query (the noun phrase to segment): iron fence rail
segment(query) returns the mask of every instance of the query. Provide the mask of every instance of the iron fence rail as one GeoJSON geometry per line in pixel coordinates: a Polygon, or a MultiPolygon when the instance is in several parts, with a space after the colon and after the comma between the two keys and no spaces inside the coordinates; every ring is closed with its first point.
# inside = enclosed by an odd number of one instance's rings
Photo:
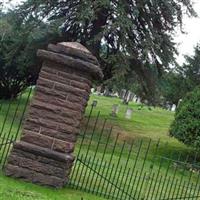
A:
{"type": "MultiPolygon", "coordinates": [[[[95,115],[92,107],[80,134],[78,139],[76,151],[75,152],[76,158],[73,169],[71,173],[70,182],[68,186],[76,189],[85,191],[95,195],[98,195],[107,199],[126,200],[160,200],[191,199],[196,200],[200,199],[200,159],[199,152],[196,152],[191,155],[185,156],[185,153],[171,151],[167,151],[168,147],[167,143],[163,144],[161,141],[145,140],[130,140],[125,141],[120,138],[121,134],[113,131],[113,127],[110,127],[108,119],[103,120],[99,112],[95,115]]],[[[19,137],[21,133],[21,127],[32,92],[31,88],[20,95],[16,100],[6,101],[0,100],[0,168],[3,169],[6,163],[12,145],[19,137]]]]}
{"type": "Polygon", "coordinates": [[[23,92],[19,95],[17,99],[9,100],[10,101],[4,100],[0,100],[0,169],[4,169],[5,163],[6,165],[7,158],[11,149],[13,143],[20,137],[21,131],[21,127],[27,108],[30,99],[32,94],[32,88],[30,88],[23,92]]]}
{"type": "Polygon", "coordinates": [[[77,156],[71,176],[70,186],[76,189],[78,189],[98,195],[108,199],[115,199],[126,200],[130,199],[143,200],[157,200],[190,199],[200,199],[200,192],[199,173],[200,167],[198,163],[198,153],[197,151],[191,160],[191,156],[186,156],[180,152],[175,152],[171,151],[168,155],[166,151],[168,144],[164,144],[159,141],[146,140],[122,141],[119,134],[114,133],[112,127],[108,128],[109,124],[106,119],[100,123],[98,122],[102,120],[100,116],[100,112],[98,112],[96,118],[92,113],[94,108],[92,108],[86,121],[84,131],[80,135],[77,147],[77,156]]]}

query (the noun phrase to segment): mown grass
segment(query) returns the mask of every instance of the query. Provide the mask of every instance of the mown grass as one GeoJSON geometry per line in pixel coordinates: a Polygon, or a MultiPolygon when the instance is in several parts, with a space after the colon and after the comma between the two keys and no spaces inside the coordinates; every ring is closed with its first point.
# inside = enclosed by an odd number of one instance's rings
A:
{"type": "MultiPolygon", "coordinates": [[[[98,105],[94,109],[86,134],[86,138],[81,149],[80,158],[84,164],[78,162],[74,172],[78,174],[72,177],[73,181],[82,189],[88,189],[92,188],[91,193],[97,188],[96,192],[106,196],[110,194],[114,195],[119,194],[123,197],[125,194],[117,189],[112,189],[118,186],[126,190],[137,199],[144,198],[151,199],[159,196],[171,198],[178,197],[188,198],[188,195],[194,195],[198,193],[198,188],[193,187],[197,184],[198,171],[190,172],[193,168],[190,164],[195,163],[195,150],[186,146],[168,135],[169,127],[173,119],[174,113],[160,108],[151,108],[143,107],[141,110],[141,105],[131,102],[128,106],[122,104],[120,99],[93,95],[90,99],[88,107],[86,111],[87,116],[90,112],[90,106],[94,100],[98,100],[98,105]],[[109,141],[109,146],[114,143],[115,137],[119,132],[119,142],[112,156],[112,147],[106,147],[105,142],[111,126],[114,126],[112,137],[109,141]],[[98,153],[95,154],[96,148],[103,124],[104,119],[108,119],[101,141],[102,143],[98,148],[98,153]],[[112,105],[117,103],[120,107],[119,112],[116,117],[111,117],[112,105]],[[125,114],[127,107],[133,108],[133,117],[129,120],[125,119],[125,114]],[[127,161],[128,150],[133,140],[134,144],[134,149],[130,157],[128,166],[127,161]],[[140,140],[143,140],[143,145],[139,157],[135,166],[137,151],[139,147],[140,140]],[[119,163],[119,157],[124,139],[126,142],[126,146],[119,163]],[[90,171],[95,171],[101,175],[105,175],[104,179],[98,175],[95,182],[91,180],[97,175],[90,171]],[[130,172],[134,165],[135,169],[133,174],[135,182],[130,180],[130,172]],[[101,112],[94,132],[93,131],[99,110],[101,112]],[[151,145],[146,157],[147,148],[151,138],[151,145]],[[103,156],[103,166],[99,162],[103,156]],[[82,175],[87,178],[76,178],[82,175]],[[107,148],[104,156],[103,153],[105,148],[107,148]],[[159,148],[156,147],[159,140],[159,148]],[[106,180],[107,175],[110,181],[106,180]],[[112,157],[112,162],[108,161],[112,157]],[[108,167],[108,171],[103,169],[108,167]],[[129,187],[132,187],[132,191],[130,191],[129,187]],[[100,192],[98,188],[103,188],[100,192]],[[189,164],[183,163],[187,161],[189,164]],[[92,143],[90,140],[92,137],[92,143]],[[88,156],[84,156],[88,153],[88,156]]],[[[77,151],[79,151],[79,145],[77,145],[77,151]]]]}
{"type": "MultiPolygon", "coordinates": [[[[4,176],[3,172],[0,172],[0,200],[6,200],[4,199],[13,200],[82,200],[81,197],[84,200],[93,200],[95,199],[100,200],[104,199],[86,193],[66,188],[56,190],[52,188],[42,187],[21,181],[10,178],[4,176]]],[[[18,138],[20,137],[21,131],[21,125],[20,125],[24,118],[23,113],[26,109],[27,99],[28,94],[29,96],[29,91],[26,91],[21,97],[16,100],[8,101],[0,101],[0,142],[9,136],[9,138],[15,137],[19,132],[18,138]]],[[[6,151],[8,147],[6,146],[0,146],[0,158],[3,153],[3,158],[6,156],[6,151]]],[[[1,159],[0,164],[4,163],[4,159],[1,159]]]]}
{"type": "MultiPolygon", "coordinates": [[[[165,155],[167,160],[173,151],[173,159],[177,159],[179,153],[182,152],[182,159],[184,160],[187,152],[193,154],[192,149],[179,142],[175,139],[169,136],[168,131],[173,118],[174,113],[158,108],[152,108],[149,110],[146,106],[141,109],[141,105],[131,102],[128,106],[122,104],[120,99],[93,95],[92,94],[86,110],[86,116],[89,114],[92,101],[97,99],[98,103],[95,108],[86,134],[90,139],[92,133],[95,121],[98,111],[101,111],[100,116],[89,151],[89,156],[85,158],[90,141],[89,140],[85,140],[80,154],[85,162],[88,162],[89,157],[93,162],[88,163],[91,167],[96,164],[98,170],[97,159],[101,159],[105,146],[103,145],[99,147],[98,152],[95,159],[93,159],[94,153],[96,149],[97,143],[104,120],[108,119],[104,135],[102,139],[105,142],[107,135],[111,126],[114,126],[111,140],[109,141],[110,145],[114,143],[114,139],[117,133],[120,133],[119,140],[119,147],[117,151],[115,151],[112,160],[112,164],[116,165],[118,162],[121,146],[125,139],[130,146],[131,140],[135,141],[135,151],[137,151],[139,140],[143,139],[145,143],[142,150],[142,155],[136,165],[139,175],[143,165],[144,154],[150,137],[154,144],[160,139],[161,140],[157,155],[165,155]],[[117,117],[113,117],[109,114],[111,113],[113,104],[118,104],[120,107],[117,117]],[[129,120],[124,117],[127,107],[132,108],[133,112],[132,118],[129,120]],[[164,146],[167,141],[168,145],[164,146]]],[[[0,174],[0,199],[3,197],[9,199],[57,199],[72,199],[77,200],[82,198],[85,199],[99,199],[101,198],[74,190],[67,189],[57,190],[41,187],[8,178],[0,174]]],[[[22,97],[17,112],[15,112],[18,105],[18,101],[9,102],[7,101],[2,102],[2,106],[0,114],[1,130],[0,134],[2,135],[10,133],[10,135],[15,135],[19,128],[18,126],[26,103],[26,97],[29,93],[25,93],[22,97]],[[6,113],[10,105],[10,110],[8,114],[6,113]]],[[[103,191],[111,192],[115,193],[111,185],[101,180],[99,176],[85,166],[81,166],[77,175],[79,176],[74,184],[78,185],[77,189],[83,189],[88,192],[87,188],[91,185],[93,189],[103,191]],[[97,180],[96,185],[92,182],[93,178],[97,180]]],[[[149,152],[141,177],[140,176],[136,177],[138,180],[143,177],[145,171],[150,172],[151,167],[155,152],[155,145],[149,150],[149,152]]],[[[126,176],[130,179],[128,171],[126,171],[122,176],[117,168],[112,168],[116,171],[116,175],[122,183],[121,187],[128,188],[125,177],[126,176]]],[[[108,163],[112,150],[108,148],[104,160],[103,160],[105,167],[108,163]]],[[[156,173],[159,168],[160,159],[154,160],[154,172],[156,173]]],[[[123,157],[120,162],[121,165],[125,165],[128,151],[123,153],[123,157]]],[[[129,163],[128,168],[131,168],[136,157],[132,154],[130,165],[129,163]]],[[[168,173],[169,177],[173,177],[174,168],[170,168],[168,173]]],[[[163,177],[168,166],[165,162],[162,167],[165,170],[162,174],[163,177]]],[[[188,170],[184,176],[183,180],[187,180],[190,173],[188,170]]],[[[78,142],[75,154],[79,151],[80,146],[80,142],[78,142]]],[[[110,177],[110,180],[117,184],[115,177],[110,177]]],[[[138,186],[133,186],[134,192],[136,195],[138,186]]],[[[175,175],[179,178],[182,176],[180,168],[180,172],[175,175]]],[[[101,173],[105,173],[103,167],[98,171],[101,173]]],[[[111,169],[108,169],[107,175],[111,174],[111,169]]],[[[144,183],[149,187],[150,181],[144,183]]],[[[196,180],[195,175],[193,180],[196,180]]]]}
{"type": "Polygon", "coordinates": [[[18,180],[16,180],[6,177],[1,173],[0,174],[0,200],[82,200],[81,198],[83,198],[83,200],[94,200],[94,199],[99,200],[103,200],[103,199],[92,195],[75,190],[65,188],[56,190],[51,188],[42,187],[28,183],[18,180]]]}
{"type": "MultiPolygon", "coordinates": [[[[159,140],[163,143],[168,143],[168,150],[182,151],[188,152],[192,149],[185,145],[174,138],[169,136],[169,131],[170,125],[174,118],[174,112],[168,111],[164,109],[156,107],[157,108],[151,107],[151,111],[146,105],[142,109],[140,104],[136,104],[138,103],[131,102],[127,105],[122,104],[121,99],[94,95],[91,95],[89,103],[86,111],[86,115],[88,115],[90,110],[91,105],[94,100],[97,100],[98,103],[92,115],[94,119],[97,115],[98,111],[100,111],[100,120],[108,119],[110,125],[114,125],[114,132],[121,133],[121,139],[128,139],[126,140],[133,139],[148,139],[150,138],[155,141],[159,140]],[[115,104],[119,105],[119,112],[116,117],[111,117],[112,107],[115,104]],[[132,118],[126,120],[125,115],[127,108],[132,108],[133,110],[132,118]]],[[[99,122],[101,125],[103,122],[99,122]]]]}

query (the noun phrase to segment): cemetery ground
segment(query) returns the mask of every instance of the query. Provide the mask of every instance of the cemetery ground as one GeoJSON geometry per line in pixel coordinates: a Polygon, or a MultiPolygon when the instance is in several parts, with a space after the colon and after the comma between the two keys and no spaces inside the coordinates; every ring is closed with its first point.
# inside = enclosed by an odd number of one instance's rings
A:
{"type": "Polygon", "coordinates": [[[109,125],[114,127],[114,132],[120,133],[121,140],[127,140],[131,139],[136,140],[143,139],[143,140],[151,138],[154,142],[159,140],[163,143],[168,143],[168,150],[183,151],[190,151],[190,149],[183,144],[178,141],[174,138],[168,135],[170,125],[174,118],[174,112],[169,111],[161,108],[156,107],[156,108],[152,107],[142,106],[142,104],[138,104],[134,102],[131,102],[127,105],[122,104],[122,100],[118,98],[91,95],[87,110],[87,114],[89,114],[90,107],[93,101],[97,99],[97,105],[94,109],[92,116],[93,117],[97,116],[97,114],[100,110],[100,120],[108,119],[109,125]],[[119,111],[116,117],[111,117],[112,107],[114,104],[119,106],[119,111]],[[127,108],[131,108],[133,111],[131,119],[125,119],[125,115],[127,108]]]}
{"type": "Polygon", "coordinates": [[[47,188],[35,185],[29,183],[25,183],[22,181],[16,180],[6,177],[0,173],[0,200],[6,200],[4,199],[11,200],[82,200],[81,197],[85,200],[95,200],[93,199],[99,200],[103,200],[102,198],[96,197],[92,195],[85,193],[69,189],[65,189],[67,188],[56,190],[51,188],[47,188]]]}
{"type": "MultiPolygon", "coordinates": [[[[171,122],[172,122],[174,113],[160,108],[149,108],[145,106],[141,109],[141,105],[133,102],[130,102],[128,106],[122,104],[120,99],[116,98],[107,97],[92,95],[88,104],[86,112],[86,116],[89,114],[91,105],[93,100],[97,100],[98,103],[94,110],[92,114],[91,122],[92,122],[89,126],[88,130],[92,130],[92,127],[95,122],[96,116],[99,110],[101,112],[95,135],[98,137],[98,133],[102,127],[103,120],[108,118],[107,129],[114,125],[113,134],[120,133],[119,138],[121,142],[124,140],[128,141],[133,140],[138,141],[142,139],[148,143],[150,137],[155,144],[159,139],[164,148],[160,148],[160,153],[161,155],[164,151],[167,156],[172,150],[175,152],[181,152],[183,155],[190,151],[192,155],[192,150],[187,147],[173,138],[169,137],[168,132],[169,127],[171,122]],[[116,117],[111,117],[112,105],[117,103],[119,106],[119,111],[116,117]],[[133,110],[132,118],[128,120],[124,117],[127,107],[132,108],[133,110]],[[165,146],[165,142],[169,142],[167,146],[165,146]]],[[[76,200],[81,199],[82,196],[84,200],[97,199],[103,199],[78,191],[65,188],[60,190],[56,190],[33,185],[31,184],[5,177],[1,172],[0,177],[0,199],[34,199],[38,200],[47,199],[64,199],[69,200],[71,199],[76,200]]],[[[3,121],[5,114],[5,110],[1,109],[0,116],[1,121],[3,121]]],[[[12,132],[15,133],[18,128],[17,123],[14,122],[12,129],[12,132]]],[[[22,98],[22,102],[19,108],[20,111],[23,112],[25,102],[22,98]]],[[[12,123],[12,114],[6,119],[12,123]]],[[[113,157],[113,162],[117,162],[117,155],[113,157]]],[[[16,102],[12,102],[11,107],[16,106],[16,102]]],[[[4,106],[5,105],[9,106],[9,102],[4,102],[4,106]]],[[[95,149],[95,142],[90,147],[95,149]]],[[[87,150],[87,142],[85,145],[85,153],[87,150]]],[[[6,130],[7,123],[5,123],[5,127],[2,129],[6,130]]],[[[99,155],[103,149],[99,148],[99,155]]],[[[77,147],[76,152],[78,151],[79,145],[78,143],[77,147]]],[[[151,154],[153,157],[154,150],[152,150],[151,154]]],[[[85,176],[88,176],[88,173],[85,173],[85,176]]],[[[8,125],[7,131],[9,131],[9,127],[8,125]]],[[[142,164],[140,161],[138,165],[142,164]]],[[[151,161],[146,160],[150,163],[151,161]]],[[[84,147],[83,152],[84,154],[84,147]]]]}

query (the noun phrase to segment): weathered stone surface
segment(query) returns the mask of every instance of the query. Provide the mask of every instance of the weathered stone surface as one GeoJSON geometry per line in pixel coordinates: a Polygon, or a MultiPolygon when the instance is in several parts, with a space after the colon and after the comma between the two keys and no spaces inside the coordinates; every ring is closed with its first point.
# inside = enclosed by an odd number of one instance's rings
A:
{"type": "Polygon", "coordinates": [[[10,164],[7,164],[5,172],[7,176],[11,176],[15,178],[20,178],[24,180],[28,180],[29,178],[30,182],[34,174],[34,171],[29,170],[24,168],[21,168],[21,167],[10,164]]]}
{"type": "Polygon", "coordinates": [[[90,77],[85,78],[85,76],[81,76],[81,75],[76,73],[75,75],[75,73],[71,73],[71,74],[65,71],[59,71],[58,74],[59,77],[66,78],[71,78],[69,79],[81,82],[86,83],[91,87],[92,85],[92,81],[91,83],[90,77]]]}
{"type": "Polygon", "coordinates": [[[9,158],[9,163],[13,165],[28,169],[33,171],[41,173],[46,175],[50,175],[62,178],[63,177],[65,176],[65,171],[62,169],[48,164],[42,163],[36,160],[34,160],[24,157],[22,157],[16,154],[12,154],[9,158]]]}
{"type": "Polygon", "coordinates": [[[44,103],[51,105],[55,105],[61,107],[63,109],[68,109],[69,113],[75,111],[75,114],[79,116],[79,115],[82,116],[81,114],[83,112],[83,106],[80,104],[73,102],[73,103],[69,101],[68,102],[65,98],[65,100],[50,96],[40,92],[37,92],[37,96],[35,96],[35,100],[37,100],[44,103]],[[81,113],[79,112],[81,111],[81,113]]]}
{"type": "MultiPolygon", "coordinates": [[[[52,100],[50,104],[46,103],[48,102],[48,100],[44,102],[41,100],[39,101],[35,99],[32,103],[31,106],[39,110],[45,110],[43,111],[47,112],[45,111],[52,112],[55,114],[61,114],[63,116],[72,118],[71,117],[75,118],[73,119],[78,119],[80,120],[82,116],[80,110],[77,111],[77,108],[76,111],[70,109],[66,106],[66,108],[59,105],[57,105],[57,101],[53,102],[55,103],[53,104],[52,100]]],[[[66,104],[66,101],[64,101],[63,104],[65,103],[66,104]]]]}
{"type": "Polygon", "coordinates": [[[25,142],[32,144],[34,144],[38,146],[46,148],[50,148],[50,150],[53,144],[54,139],[51,137],[46,136],[35,132],[24,130],[23,133],[23,135],[21,139],[22,140],[25,142]]]}
{"type": "Polygon", "coordinates": [[[59,53],[65,54],[73,57],[82,59],[88,62],[90,62],[96,65],[100,65],[99,64],[97,60],[96,57],[95,57],[88,51],[83,51],[79,49],[81,48],[78,48],[74,47],[74,48],[70,45],[68,44],[70,43],[61,43],[56,45],[50,44],[48,46],[48,50],[50,50],[54,52],[59,53]]]}
{"type": "Polygon", "coordinates": [[[41,173],[37,173],[34,171],[28,169],[13,165],[9,164],[7,164],[5,172],[7,176],[11,176],[17,178],[24,179],[22,180],[26,181],[39,184],[58,188],[63,187],[63,186],[67,181],[67,177],[61,178],[57,178],[59,177],[53,176],[45,175],[41,173]]]}
{"type": "Polygon", "coordinates": [[[73,152],[74,148],[74,144],[69,142],[62,141],[57,139],[55,139],[53,144],[52,149],[56,151],[65,153],[69,153],[73,152]]]}
{"type": "MultiPolygon", "coordinates": [[[[43,80],[47,80],[45,79],[52,81],[54,84],[54,82],[62,84],[70,85],[75,87],[79,89],[86,90],[88,92],[90,92],[90,87],[91,87],[88,82],[81,81],[76,79],[75,81],[72,76],[71,78],[69,73],[69,77],[62,78],[64,77],[60,76],[56,75],[58,74],[54,74],[43,71],[41,71],[40,76],[43,80]]],[[[47,85],[48,87],[50,86],[48,85],[47,85]]]]}
{"type": "Polygon", "coordinates": [[[72,162],[74,161],[74,157],[70,154],[63,154],[46,148],[40,147],[36,145],[21,141],[19,142],[14,144],[14,148],[19,149],[23,151],[27,152],[40,156],[53,159],[58,161],[65,162],[72,162]]]}
{"type": "Polygon", "coordinates": [[[38,50],[37,55],[39,57],[45,60],[53,61],[54,62],[61,64],[66,65],[70,67],[77,69],[75,70],[80,70],[88,72],[90,72],[92,76],[96,79],[101,79],[103,78],[103,74],[99,67],[98,66],[88,62],[82,60],[77,58],[78,59],[75,59],[72,57],[65,55],[48,51],[44,50],[38,50]]]}
{"type": "Polygon", "coordinates": [[[53,89],[55,84],[53,81],[45,79],[41,77],[37,80],[37,84],[43,87],[50,88],[48,89],[53,89]]]}
{"type": "Polygon", "coordinates": [[[25,126],[27,130],[28,128],[26,124],[32,123],[38,125],[36,126],[43,127],[53,129],[55,129],[56,131],[57,127],[57,123],[49,121],[50,120],[43,119],[39,119],[35,116],[30,116],[26,119],[25,126]]]}
{"type": "Polygon", "coordinates": [[[69,177],[65,176],[61,178],[54,176],[49,176],[48,174],[48,176],[41,173],[37,173],[35,174],[34,175],[32,181],[34,183],[40,184],[43,185],[52,186],[57,188],[61,188],[62,187],[67,183],[68,179],[68,178],[69,177]]]}
{"type": "Polygon", "coordinates": [[[86,104],[87,106],[87,100],[80,97],[78,97],[73,94],[68,94],[68,96],[66,98],[67,101],[78,103],[83,105],[84,108],[86,104]]]}
{"type": "Polygon", "coordinates": [[[56,122],[63,124],[67,124],[74,127],[78,127],[79,126],[79,122],[76,118],[75,120],[75,116],[72,116],[70,119],[69,117],[64,115],[64,113],[60,113],[60,115],[56,113],[56,110],[55,112],[51,111],[48,111],[44,109],[39,110],[39,109],[32,107],[31,106],[29,113],[29,115],[33,116],[37,117],[36,116],[40,119],[45,119],[50,121],[51,123],[51,121],[56,122]]]}
{"type": "Polygon", "coordinates": [[[62,141],[76,142],[76,133],[69,133],[69,131],[67,131],[67,129],[65,133],[57,131],[57,130],[47,128],[43,127],[41,127],[40,132],[40,134],[46,135],[52,137],[53,137],[57,139],[64,140],[62,141]]]}
{"type": "Polygon", "coordinates": [[[21,140],[14,144],[5,171],[7,175],[18,178],[38,184],[56,187],[62,187],[68,180],[74,161],[74,156],[72,155],[80,128],[81,121],[89,96],[92,85],[93,78],[99,79],[103,76],[97,60],[86,48],[79,44],[75,43],[61,43],[56,45],[49,45],[48,51],[42,50],[38,50],[38,56],[43,58],[44,62],[38,78],[34,96],[24,123],[21,140]]]}
{"type": "Polygon", "coordinates": [[[66,99],[68,95],[67,93],[63,92],[62,93],[54,90],[55,89],[50,89],[37,85],[36,86],[36,91],[35,89],[36,93],[38,93],[36,92],[47,94],[45,95],[50,95],[50,96],[58,98],[63,100],[67,100],[66,99]]]}
{"type": "Polygon", "coordinates": [[[69,169],[70,168],[71,168],[73,162],[69,161],[70,162],[65,162],[57,161],[53,159],[40,156],[36,155],[32,153],[23,151],[19,149],[13,149],[12,154],[12,155],[17,156],[24,157],[29,159],[36,160],[41,163],[43,163],[59,168],[65,170],[65,171],[69,169]]]}
{"type": "Polygon", "coordinates": [[[72,94],[76,96],[80,99],[81,98],[86,99],[87,102],[88,98],[88,92],[81,89],[79,89],[69,85],[59,84],[60,83],[55,83],[54,89],[57,91],[63,92],[65,93],[72,94]]]}

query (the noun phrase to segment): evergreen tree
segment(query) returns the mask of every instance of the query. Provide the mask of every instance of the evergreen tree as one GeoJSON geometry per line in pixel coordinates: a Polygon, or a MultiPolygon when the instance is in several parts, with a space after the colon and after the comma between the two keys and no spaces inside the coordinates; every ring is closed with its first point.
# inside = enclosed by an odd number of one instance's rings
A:
{"type": "Polygon", "coordinates": [[[175,114],[175,118],[171,125],[170,130],[170,135],[176,138],[185,144],[194,148],[200,149],[200,100],[199,102],[200,96],[200,87],[196,87],[192,92],[188,93],[178,107],[175,114]]]}
{"type": "Polygon", "coordinates": [[[190,56],[185,56],[186,60],[184,64],[180,66],[177,65],[172,71],[171,71],[164,73],[164,75],[161,80],[160,85],[161,93],[164,98],[164,101],[167,102],[172,105],[173,104],[178,104],[179,100],[184,98],[188,92],[191,92],[196,86],[200,86],[200,45],[197,45],[194,49],[194,55],[190,56]]]}
{"type": "Polygon", "coordinates": [[[40,64],[36,56],[36,52],[38,48],[46,48],[47,43],[54,38],[58,38],[58,34],[54,28],[56,27],[49,24],[47,25],[43,23],[38,26],[34,23],[23,23],[19,16],[12,12],[2,13],[0,20],[0,98],[8,99],[17,97],[18,94],[28,86],[34,84],[37,79],[40,64]]]}
{"type": "Polygon", "coordinates": [[[186,80],[190,91],[192,91],[194,88],[195,87],[200,85],[200,45],[198,44],[194,49],[194,55],[192,56],[185,56],[186,61],[179,69],[179,71],[186,80]]]}
{"type": "Polygon", "coordinates": [[[156,74],[159,74],[171,64],[175,63],[174,55],[176,52],[175,44],[173,40],[173,34],[177,26],[182,26],[182,16],[186,13],[191,16],[196,15],[189,0],[112,0],[36,0],[27,0],[16,12],[23,18],[25,22],[33,20],[37,21],[44,20],[48,22],[60,19],[60,27],[63,33],[63,38],[68,41],[79,41],[84,45],[88,47],[91,51],[99,60],[104,71],[105,79],[109,79],[119,73],[125,76],[133,71],[137,74],[145,93],[151,96],[153,84],[152,78],[149,77],[149,66],[155,66],[156,74]],[[102,45],[107,46],[103,50],[102,45]]]}

